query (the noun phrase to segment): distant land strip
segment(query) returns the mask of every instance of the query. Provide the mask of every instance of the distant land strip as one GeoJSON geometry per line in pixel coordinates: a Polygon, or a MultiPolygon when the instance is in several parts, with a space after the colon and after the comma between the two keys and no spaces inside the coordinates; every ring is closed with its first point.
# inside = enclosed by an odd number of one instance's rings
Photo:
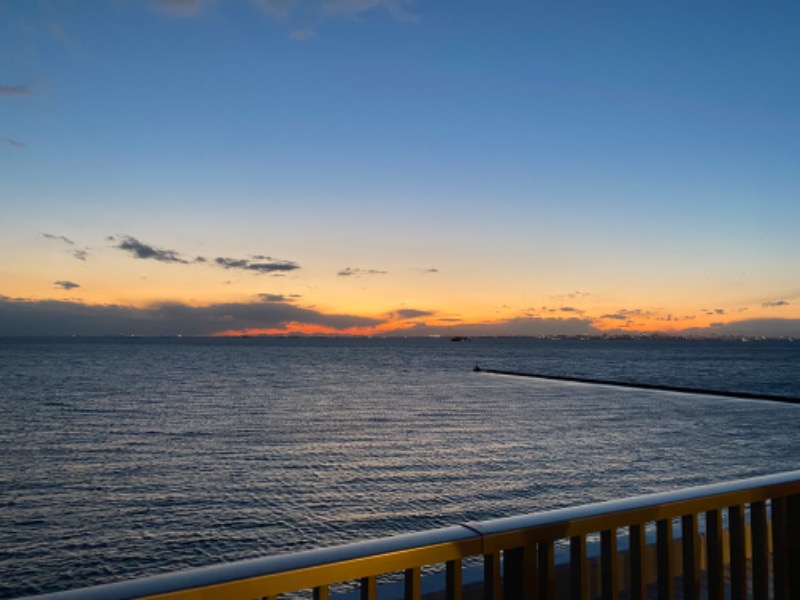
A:
{"type": "Polygon", "coordinates": [[[696,394],[734,398],[770,401],[796,404],[800,404],[800,397],[744,392],[736,392],[720,390],[652,384],[626,382],[589,378],[549,375],[490,369],[483,369],[476,365],[473,371],[494,374],[560,381],[609,386],[692,394],[696,394]]]}

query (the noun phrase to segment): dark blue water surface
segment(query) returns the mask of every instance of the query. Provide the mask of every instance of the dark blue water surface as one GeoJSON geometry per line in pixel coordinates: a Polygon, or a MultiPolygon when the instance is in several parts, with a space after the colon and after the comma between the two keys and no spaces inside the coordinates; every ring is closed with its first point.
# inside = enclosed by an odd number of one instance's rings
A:
{"type": "Polygon", "coordinates": [[[506,377],[471,371],[476,363],[486,368],[800,397],[800,343],[785,341],[569,340],[477,339],[456,344],[445,339],[109,339],[0,340],[0,598],[57,590],[191,567],[383,536],[478,520],[800,468],[800,405],[506,377]]]}

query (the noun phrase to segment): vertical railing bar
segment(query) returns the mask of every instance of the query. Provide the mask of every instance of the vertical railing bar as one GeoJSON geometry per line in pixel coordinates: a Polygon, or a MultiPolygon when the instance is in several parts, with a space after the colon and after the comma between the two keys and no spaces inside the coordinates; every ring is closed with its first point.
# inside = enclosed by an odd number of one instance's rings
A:
{"type": "Polygon", "coordinates": [[[484,600],[501,600],[501,584],[500,557],[499,552],[484,555],[484,569],[483,596],[484,600]]]}
{"type": "Polygon", "coordinates": [[[788,536],[787,545],[787,562],[791,567],[788,574],[788,587],[789,597],[793,599],[800,598],[800,568],[796,567],[800,564],[800,494],[796,494],[786,498],[786,517],[788,536]]]}
{"type": "Polygon", "coordinates": [[[522,599],[524,579],[524,547],[503,550],[502,571],[503,569],[502,584],[502,591],[504,600],[517,600],[522,599]]]}
{"type": "Polygon", "coordinates": [[[446,572],[445,577],[446,581],[445,600],[462,600],[462,559],[455,559],[446,563],[446,572]]]}
{"type": "Polygon", "coordinates": [[[570,537],[570,587],[572,600],[588,600],[588,570],[586,554],[586,542],[585,535],[570,537]]]}
{"type": "Polygon", "coordinates": [[[764,501],[756,501],[751,504],[752,565],[753,579],[753,594],[754,600],[768,600],[769,596],[769,551],[767,539],[767,529],[766,506],[764,501]]]}
{"type": "Polygon", "coordinates": [[[782,498],[772,498],[771,503],[771,524],[773,544],[772,552],[773,560],[772,580],[773,584],[773,595],[776,600],[789,600],[788,581],[789,564],[787,560],[788,556],[788,525],[786,515],[786,500],[782,498]]]}
{"type": "Polygon", "coordinates": [[[673,539],[672,530],[672,522],[668,519],[663,519],[656,522],[657,532],[657,570],[658,596],[659,600],[673,600],[674,596],[673,592],[674,588],[674,576],[672,550],[673,539]]]}
{"type": "Polygon", "coordinates": [[[539,600],[539,567],[537,557],[537,547],[535,543],[530,543],[524,547],[523,556],[523,583],[522,598],[525,600],[539,600]]]}
{"type": "Polygon", "coordinates": [[[745,527],[744,506],[736,505],[728,508],[730,559],[730,576],[731,600],[746,600],[747,594],[746,534],[745,527]]]}
{"type": "Polygon", "coordinates": [[[539,600],[555,600],[555,574],[554,545],[554,541],[547,541],[538,543],[538,554],[537,558],[538,562],[539,584],[539,600]]]}
{"type": "Polygon", "coordinates": [[[619,588],[618,581],[618,563],[617,540],[617,533],[616,529],[606,530],[601,532],[601,588],[603,600],[616,600],[619,588]]]}
{"type": "Polygon", "coordinates": [[[377,576],[369,576],[361,579],[360,582],[360,600],[377,600],[377,576]]]}
{"type": "Polygon", "coordinates": [[[684,600],[700,600],[700,563],[699,544],[697,528],[697,515],[692,514],[682,516],[681,521],[682,537],[681,541],[682,549],[683,584],[684,600]]]}
{"type": "Polygon", "coordinates": [[[647,561],[645,531],[645,526],[642,524],[634,524],[629,526],[630,580],[631,600],[647,600],[647,561]]]}
{"type": "Polygon", "coordinates": [[[421,571],[420,567],[413,567],[405,570],[404,575],[404,600],[420,600],[421,594],[421,571]]]}
{"type": "Polygon", "coordinates": [[[715,509],[706,512],[707,548],[708,564],[707,568],[708,588],[708,596],[709,600],[723,600],[724,590],[723,557],[722,526],[721,514],[719,510],[715,509]]]}
{"type": "Polygon", "coordinates": [[[313,589],[313,600],[328,600],[329,596],[329,588],[326,584],[325,586],[318,586],[313,589]]]}

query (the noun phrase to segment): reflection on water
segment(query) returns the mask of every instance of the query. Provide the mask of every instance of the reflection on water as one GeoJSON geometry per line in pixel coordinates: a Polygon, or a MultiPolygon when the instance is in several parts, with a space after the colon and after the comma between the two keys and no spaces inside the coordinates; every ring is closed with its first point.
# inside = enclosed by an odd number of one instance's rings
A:
{"type": "Polygon", "coordinates": [[[473,365],[586,376],[659,377],[677,385],[731,386],[737,377],[754,391],[800,395],[780,373],[798,365],[794,347],[785,343],[770,354],[742,355],[740,346],[644,346],[567,342],[480,340],[455,345],[443,340],[254,340],[160,340],[0,343],[0,382],[3,416],[0,426],[0,594],[7,597],[392,534],[798,468],[796,436],[800,428],[800,410],[796,406],[512,378],[471,372],[473,365]],[[699,365],[698,381],[691,380],[691,365],[699,365]]]}

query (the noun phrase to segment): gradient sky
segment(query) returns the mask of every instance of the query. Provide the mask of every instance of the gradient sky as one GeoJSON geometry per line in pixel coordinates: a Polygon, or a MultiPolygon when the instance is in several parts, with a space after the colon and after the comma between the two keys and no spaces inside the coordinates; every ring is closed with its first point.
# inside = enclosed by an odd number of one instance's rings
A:
{"type": "Polygon", "coordinates": [[[0,334],[211,334],[223,332],[276,332],[452,334],[571,334],[647,331],[800,336],[800,4],[786,0],[530,0],[519,2],[404,0],[0,0],[0,334]]]}

